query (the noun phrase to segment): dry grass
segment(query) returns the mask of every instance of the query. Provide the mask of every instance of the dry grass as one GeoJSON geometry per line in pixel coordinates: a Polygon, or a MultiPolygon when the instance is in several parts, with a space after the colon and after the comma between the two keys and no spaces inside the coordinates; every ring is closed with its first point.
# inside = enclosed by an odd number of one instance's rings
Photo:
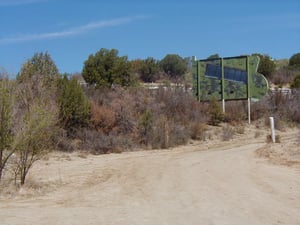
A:
{"type": "Polygon", "coordinates": [[[300,157],[299,134],[299,130],[295,128],[294,129],[290,129],[284,132],[277,131],[280,133],[276,135],[276,144],[272,143],[271,135],[267,135],[267,144],[263,147],[257,150],[256,152],[257,156],[266,158],[272,163],[282,165],[291,166],[295,166],[300,167],[300,157]],[[292,133],[293,135],[286,136],[286,133],[292,133]]]}

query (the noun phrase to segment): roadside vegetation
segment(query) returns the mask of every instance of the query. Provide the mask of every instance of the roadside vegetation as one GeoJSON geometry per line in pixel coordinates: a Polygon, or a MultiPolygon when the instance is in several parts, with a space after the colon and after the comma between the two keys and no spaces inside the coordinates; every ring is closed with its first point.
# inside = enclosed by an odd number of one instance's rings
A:
{"type": "MultiPolygon", "coordinates": [[[[218,126],[222,123],[226,123],[223,129],[223,141],[229,141],[235,133],[244,133],[242,127],[247,121],[247,103],[242,101],[238,102],[229,102],[226,106],[226,113],[223,114],[220,103],[215,100],[203,103],[197,102],[191,92],[192,83],[191,66],[191,58],[183,58],[175,54],[168,54],[161,61],[153,58],[129,60],[127,56],[119,56],[117,49],[101,49],[97,52],[89,56],[86,60],[81,74],[60,74],[54,62],[48,53],[37,53],[32,58],[25,62],[15,79],[10,79],[4,70],[0,73],[0,184],[4,178],[12,181],[17,185],[24,185],[29,171],[35,162],[53,150],[69,152],[81,150],[95,154],[116,153],[137,149],[163,149],[186,144],[191,140],[198,140],[203,141],[207,139],[208,126],[218,126]],[[144,83],[155,83],[155,86],[148,86],[144,83]]],[[[261,57],[259,72],[265,74],[270,82],[277,87],[290,87],[292,92],[286,93],[278,91],[270,93],[262,100],[253,104],[251,114],[252,120],[266,120],[271,115],[275,117],[279,129],[283,126],[298,126],[300,122],[300,60],[298,52],[288,60],[277,61],[266,55],[256,54],[261,57]]]]}

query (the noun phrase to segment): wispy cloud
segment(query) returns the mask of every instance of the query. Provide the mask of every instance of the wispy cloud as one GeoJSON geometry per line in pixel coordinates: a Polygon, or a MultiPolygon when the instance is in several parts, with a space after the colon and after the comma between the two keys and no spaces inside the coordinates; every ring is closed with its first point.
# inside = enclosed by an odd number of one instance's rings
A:
{"type": "Polygon", "coordinates": [[[38,3],[47,2],[47,0],[0,0],[0,6],[17,6],[22,5],[33,4],[38,3]]]}
{"type": "Polygon", "coordinates": [[[23,42],[33,41],[37,40],[54,39],[67,37],[74,36],[86,33],[95,30],[108,27],[118,26],[122,25],[127,24],[136,20],[146,18],[142,16],[136,16],[134,17],[130,17],[118,18],[110,20],[108,20],[93,22],[80,26],[60,31],[42,33],[30,34],[26,34],[15,36],[0,38],[0,44],[5,44],[23,42]]]}

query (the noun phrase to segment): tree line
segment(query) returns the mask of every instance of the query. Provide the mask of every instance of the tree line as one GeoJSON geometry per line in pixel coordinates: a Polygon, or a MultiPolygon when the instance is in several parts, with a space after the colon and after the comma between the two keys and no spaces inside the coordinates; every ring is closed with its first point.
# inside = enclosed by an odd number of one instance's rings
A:
{"type": "Polygon", "coordinates": [[[185,59],[176,54],[168,54],[160,61],[151,57],[129,61],[127,56],[118,56],[118,50],[114,49],[103,49],[103,48],[94,54],[90,55],[84,64],[82,75],[86,82],[97,87],[111,87],[112,85],[129,86],[136,85],[137,81],[148,82],[155,82],[162,79],[181,80],[186,72],[188,72],[188,59],[185,59]]]}
{"type": "MultiPolygon", "coordinates": [[[[188,57],[184,58],[176,54],[168,54],[161,60],[157,60],[152,57],[149,57],[145,59],[137,59],[129,61],[127,56],[118,56],[118,51],[115,49],[110,50],[106,49],[101,49],[94,54],[90,55],[84,63],[84,67],[82,73],[83,77],[87,83],[100,87],[101,86],[111,87],[112,85],[131,86],[135,85],[139,82],[158,82],[162,81],[179,82],[184,83],[190,87],[192,84],[191,72],[192,64],[192,59],[188,57]]],[[[293,80],[299,77],[299,61],[300,53],[297,53],[292,56],[283,64],[279,61],[274,60],[268,54],[253,53],[260,58],[258,72],[266,76],[268,80],[276,85],[282,86],[288,84],[292,84],[292,87],[297,87],[297,81],[293,80]]],[[[207,59],[220,58],[219,54],[213,54],[207,59]]]]}

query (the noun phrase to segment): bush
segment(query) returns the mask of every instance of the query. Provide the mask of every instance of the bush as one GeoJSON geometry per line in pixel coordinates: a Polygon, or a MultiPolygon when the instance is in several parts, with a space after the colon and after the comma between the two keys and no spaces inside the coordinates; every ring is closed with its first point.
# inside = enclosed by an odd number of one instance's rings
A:
{"type": "Polygon", "coordinates": [[[223,141],[228,141],[233,138],[233,137],[235,133],[234,129],[232,127],[228,125],[227,125],[223,127],[222,130],[222,137],[223,141]]]}
{"type": "Polygon", "coordinates": [[[251,115],[251,120],[254,121],[258,120],[265,117],[268,113],[268,99],[265,98],[257,102],[252,103],[251,108],[250,117],[251,115]]]}
{"type": "Polygon", "coordinates": [[[167,147],[173,147],[175,146],[187,144],[187,143],[190,138],[190,133],[188,129],[184,126],[180,124],[174,123],[174,125],[173,123],[169,132],[169,142],[167,147]]]}
{"type": "Polygon", "coordinates": [[[61,80],[60,86],[59,109],[59,117],[62,127],[67,130],[71,131],[74,129],[88,126],[90,118],[90,104],[86,96],[81,87],[78,83],[76,79],[69,80],[66,76],[61,80]]]}
{"type": "Polygon", "coordinates": [[[208,129],[206,124],[199,122],[194,122],[196,123],[192,123],[190,128],[191,138],[194,140],[198,140],[205,141],[206,139],[206,134],[208,129]]]}
{"type": "Polygon", "coordinates": [[[216,126],[220,124],[224,119],[224,115],[222,111],[221,107],[218,103],[216,99],[212,99],[209,104],[208,108],[208,112],[210,117],[209,122],[210,125],[216,126]]]}
{"type": "Polygon", "coordinates": [[[116,115],[114,111],[111,107],[102,105],[98,105],[94,102],[92,102],[91,105],[91,125],[95,130],[100,131],[106,134],[107,135],[113,130],[116,125],[116,115]]]}
{"type": "Polygon", "coordinates": [[[281,67],[283,68],[280,68],[273,73],[269,80],[276,85],[279,85],[277,86],[282,87],[284,85],[288,84],[292,82],[295,75],[295,71],[292,70],[286,67],[281,67]]]}
{"type": "Polygon", "coordinates": [[[84,63],[82,74],[86,82],[97,87],[98,88],[103,87],[107,87],[109,88],[117,85],[129,87],[130,86],[134,86],[136,83],[136,79],[131,73],[130,68],[130,64],[127,56],[118,56],[118,50],[112,48],[111,50],[102,48],[98,52],[93,55],[90,55],[84,63]]]}
{"type": "Polygon", "coordinates": [[[208,121],[207,106],[198,102],[187,92],[180,87],[170,87],[166,88],[161,88],[157,90],[148,90],[143,88],[125,89],[121,88],[107,89],[98,89],[90,88],[85,91],[91,103],[91,118],[90,127],[82,130],[72,138],[79,138],[82,142],[81,147],[86,149],[90,148],[97,152],[104,153],[113,151],[118,148],[133,146],[138,146],[157,149],[158,148],[167,148],[187,143],[193,134],[195,138],[205,139],[205,125],[208,121]],[[197,128],[192,124],[203,124],[203,128],[197,128]],[[94,145],[92,140],[95,140],[94,145]]]}
{"type": "Polygon", "coordinates": [[[296,53],[298,54],[294,54],[289,60],[289,66],[294,67],[300,67],[300,53],[296,53]]]}
{"type": "Polygon", "coordinates": [[[300,73],[298,73],[294,78],[294,79],[291,84],[291,88],[296,88],[294,89],[300,88],[300,73]]]}
{"type": "Polygon", "coordinates": [[[81,141],[79,146],[81,150],[85,150],[91,152],[95,154],[96,154],[119,153],[133,146],[131,141],[130,140],[130,139],[125,136],[117,135],[107,135],[97,131],[88,129],[81,129],[76,131],[76,139],[77,137],[81,141]]]}
{"type": "Polygon", "coordinates": [[[140,117],[139,122],[139,135],[141,139],[140,143],[147,145],[151,143],[151,141],[153,134],[153,126],[154,122],[153,119],[153,115],[151,111],[150,110],[146,110],[140,117]]]}
{"type": "Polygon", "coordinates": [[[230,102],[226,102],[226,111],[224,117],[224,121],[226,122],[238,124],[243,122],[243,121],[247,119],[247,103],[244,101],[228,101],[230,102]]]}
{"type": "Polygon", "coordinates": [[[300,123],[300,109],[299,105],[300,99],[300,90],[294,90],[290,93],[274,92],[270,92],[265,98],[258,102],[252,104],[251,111],[251,116],[252,120],[256,120],[261,118],[265,118],[265,125],[269,127],[269,117],[272,116],[275,118],[277,128],[282,129],[286,123],[289,125],[293,125],[296,123],[300,123]]]}

